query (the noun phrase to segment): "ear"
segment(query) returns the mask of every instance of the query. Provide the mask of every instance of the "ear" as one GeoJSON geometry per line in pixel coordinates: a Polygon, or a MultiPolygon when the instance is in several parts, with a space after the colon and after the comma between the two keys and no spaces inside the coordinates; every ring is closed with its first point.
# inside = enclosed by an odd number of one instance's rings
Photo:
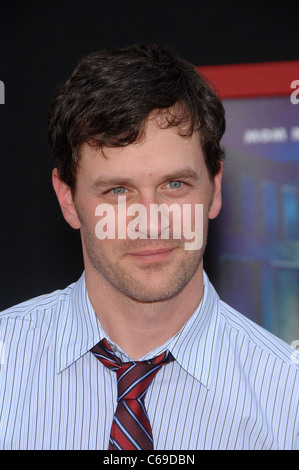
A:
{"type": "Polygon", "coordinates": [[[53,187],[57,196],[61,209],[64,217],[71,227],[75,229],[80,229],[81,225],[74,203],[72,193],[70,187],[60,179],[57,168],[55,168],[52,173],[52,181],[53,187]]]}
{"type": "Polygon", "coordinates": [[[213,178],[213,191],[212,195],[208,214],[209,218],[209,219],[213,219],[217,217],[220,211],[222,204],[221,186],[222,182],[223,166],[222,161],[218,172],[213,178]]]}

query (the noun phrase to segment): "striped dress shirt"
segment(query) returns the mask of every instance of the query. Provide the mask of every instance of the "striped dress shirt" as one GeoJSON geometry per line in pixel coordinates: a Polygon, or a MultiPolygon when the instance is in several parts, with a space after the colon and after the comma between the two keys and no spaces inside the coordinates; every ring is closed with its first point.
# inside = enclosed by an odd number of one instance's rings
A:
{"type": "MultiPolygon", "coordinates": [[[[237,449],[299,449],[298,432],[298,368],[291,347],[261,328],[221,301],[204,273],[204,295],[197,309],[180,331],[160,347],[140,359],[149,359],[168,348],[176,360],[162,368],[155,377],[146,395],[145,403],[152,426],[155,450],[237,449]]],[[[105,336],[122,360],[130,360],[109,338],[101,326],[88,297],[83,274],[79,281],[62,290],[41,296],[8,309],[0,314],[0,338],[3,348],[0,369],[0,449],[66,450],[79,449],[108,449],[109,435],[117,398],[116,374],[103,366],[89,350],[105,336]]]]}

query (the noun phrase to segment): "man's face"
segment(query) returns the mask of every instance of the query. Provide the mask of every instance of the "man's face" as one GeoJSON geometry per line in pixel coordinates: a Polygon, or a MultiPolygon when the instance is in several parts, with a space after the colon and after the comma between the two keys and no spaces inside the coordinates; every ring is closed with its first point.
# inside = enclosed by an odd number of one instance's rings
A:
{"type": "MultiPolygon", "coordinates": [[[[167,299],[181,291],[184,287],[202,268],[202,260],[207,232],[208,219],[216,217],[221,207],[220,187],[221,183],[221,171],[211,182],[206,166],[201,148],[198,133],[189,138],[179,136],[177,128],[160,129],[153,120],[149,120],[145,137],[141,142],[118,148],[104,148],[104,156],[101,150],[85,144],[80,148],[80,157],[77,173],[74,205],[80,226],[86,274],[106,283],[130,298],[144,302],[150,302],[167,299]],[[96,208],[103,203],[112,206],[116,215],[116,234],[117,230],[118,196],[125,197],[126,208],[133,204],[141,204],[149,215],[151,205],[170,204],[189,205],[191,209],[191,224],[195,228],[195,204],[203,204],[203,235],[204,243],[200,249],[186,250],[183,229],[181,239],[174,238],[173,224],[170,216],[169,235],[168,239],[163,239],[161,232],[162,228],[158,227],[158,237],[150,238],[151,221],[147,219],[147,227],[143,228],[143,238],[133,239],[127,235],[127,239],[98,239],[95,228],[99,218],[96,214],[96,208]]],[[[133,219],[129,217],[127,222],[133,219]]]]}

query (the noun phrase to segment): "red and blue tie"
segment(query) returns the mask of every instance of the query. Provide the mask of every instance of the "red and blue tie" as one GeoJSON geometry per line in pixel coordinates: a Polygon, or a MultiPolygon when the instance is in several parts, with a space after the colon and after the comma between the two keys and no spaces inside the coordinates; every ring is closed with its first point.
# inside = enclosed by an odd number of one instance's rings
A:
{"type": "Polygon", "coordinates": [[[100,362],[109,369],[116,372],[118,389],[118,394],[117,407],[113,419],[110,435],[109,450],[154,450],[152,431],[148,416],[145,408],[144,399],[147,391],[153,379],[162,366],[174,360],[173,356],[167,351],[150,360],[140,361],[122,362],[114,353],[105,338],[90,350],[100,362]]]}

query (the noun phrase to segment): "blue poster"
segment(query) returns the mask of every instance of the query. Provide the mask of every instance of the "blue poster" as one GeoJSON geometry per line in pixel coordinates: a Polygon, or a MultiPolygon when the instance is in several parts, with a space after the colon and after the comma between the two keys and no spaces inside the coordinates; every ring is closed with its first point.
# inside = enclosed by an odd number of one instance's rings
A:
{"type": "Polygon", "coordinates": [[[223,141],[226,152],[223,182],[223,206],[219,217],[212,225],[211,230],[217,233],[217,272],[213,281],[222,299],[248,317],[288,343],[299,340],[299,105],[292,104],[290,97],[253,98],[224,100],[227,118],[227,129],[223,141]]]}

